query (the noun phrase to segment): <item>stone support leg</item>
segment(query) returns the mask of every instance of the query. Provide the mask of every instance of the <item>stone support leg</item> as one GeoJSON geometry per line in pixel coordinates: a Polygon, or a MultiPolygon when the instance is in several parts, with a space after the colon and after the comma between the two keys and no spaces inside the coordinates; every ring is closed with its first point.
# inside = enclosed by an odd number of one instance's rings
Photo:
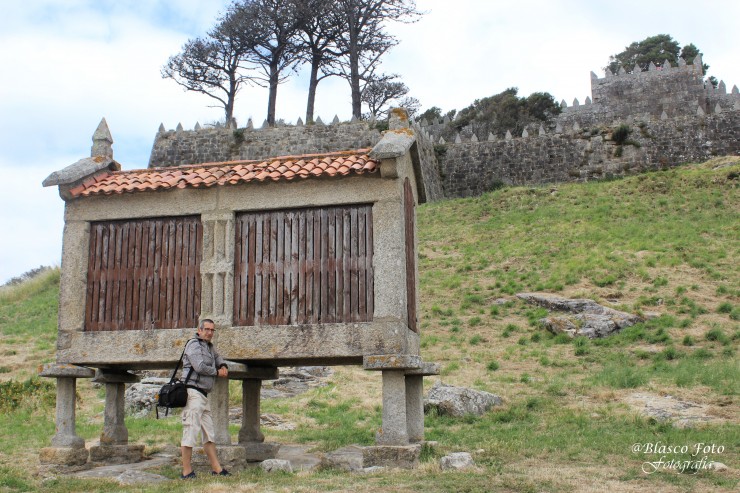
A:
{"type": "Polygon", "coordinates": [[[406,445],[410,442],[407,430],[407,421],[406,378],[403,370],[382,370],[382,398],[383,402],[382,417],[382,428],[376,435],[376,442],[380,445],[406,445]]]}
{"type": "Polygon", "coordinates": [[[215,443],[218,445],[231,445],[231,440],[228,427],[229,425],[229,380],[225,378],[217,378],[215,382],[214,387],[209,395],[215,430],[215,443]]]}
{"type": "Polygon", "coordinates": [[[407,424],[408,438],[410,442],[415,443],[423,442],[424,438],[424,420],[423,397],[423,376],[417,375],[406,375],[405,383],[406,393],[406,402],[407,424]]]}
{"type": "Polygon", "coordinates": [[[104,422],[103,430],[100,439],[101,445],[123,445],[128,444],[128,431],[125,425],[124,417],[125,399],[125,383],[105,383],[106,394],[105,399],[104,422]]]}
{"type": "Polygon", "coordinates": [[[76,378],[62,377],[57,378],[56,420],[56,433],[51,440],[52,447],[61,447],[84,448],[85,444],[84,440],[80,437],[76,435],[75,427],[76,419],[75,413],[76,399],[76,378]]]}
{"type": "Polygon", "coordinates": [[[266,439],[260,429],[260,393],[262,381],[258,379],[245,379],[242,382],[243,395],[242,393],[242,425],[238,437],[239,444],[252,443],[262,443],[266,439]]]}

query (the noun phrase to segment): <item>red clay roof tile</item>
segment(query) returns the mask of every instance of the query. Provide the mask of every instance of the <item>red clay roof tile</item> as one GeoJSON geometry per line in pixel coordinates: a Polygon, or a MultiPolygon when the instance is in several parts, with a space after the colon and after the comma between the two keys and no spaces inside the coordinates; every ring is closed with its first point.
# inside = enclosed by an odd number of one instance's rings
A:
{"type": "Polygon", "coordinates": [[[332,153],[298,156],[285,156],[262,161],[236,161],[190,165],[163,168],[125,171],[112,171],[86,179],[79,185],[70,189],[69,193],[74,197],[130,193],[151,190],[164,190],[172,188],[199,188],[270,180],[274,181],[323,176],[345,176],[351,174],[375,173],[379,168],[379,162],[367,156],[368,149],[332,153]]]}

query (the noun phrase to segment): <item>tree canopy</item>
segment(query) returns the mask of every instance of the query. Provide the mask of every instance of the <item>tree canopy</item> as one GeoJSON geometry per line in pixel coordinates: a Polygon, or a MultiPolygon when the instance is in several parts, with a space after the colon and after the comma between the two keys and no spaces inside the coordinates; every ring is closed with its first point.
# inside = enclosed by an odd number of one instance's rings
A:
{"type": "Polygon", "coordinates": [[[561,109],[550,93],[535,92],[526,97],[517,97],[518,89],[513,87],[492,96],[476,100],[469,106],[459,111],[452,125],[459,130],[466,126],[471,125],[476,129],[499,134],[509,130],[515,133],[521,133],[528,124],[544,122],[560,113],[561,109]]]}
{"type": "Polygon", "coordinates": [[[274,125],[278,85],[287,79],[291,70],[304,63],[311,64],[306,116],[307,123],[312,123],[317,84],[328,76],[339,76],[346,79],[351,87],[352,116],[361,118],[363,101],[370,109],[370,114],[380,114],[392,100],[410,105],[412,111],[418,109],[418,101],[407,97],[408,88],[401,82],[376,73],[383,55],[399,41],[384,30],[387,22],[413,22],[424,14],[416,10],[415,0],[233,0],[226,12],[218,20],[216,26],[203,37],[190,40],[183,45],[182,52],[171,57],[162,69],[162,77],[172,79],[188,91],[199,92],[219,101],[224,108],[226,121],[232,120],[236,95],[245,83],[254,83],[269,89],[267,118],[269,125],[274,125]]]}
{"type": "MultiPolygon", "coordinates": [[[[703,55],[693,43],[687,45],[682,48],[669,34],[659,34],[630,44],[625,50],[609,57],[609,63],[605,68],[616,74],[621,66],[628,72],[646,70],[651,62],[657,66],[662,66],[665,60],[675,65],[678,61],[679,56],[689,63],[698,55],[703,55]],[[634,69],[636,65],[640,69],[634,69]]],[[[704,75],[710,67],[704,62],[702,67],[704,75]]]]}

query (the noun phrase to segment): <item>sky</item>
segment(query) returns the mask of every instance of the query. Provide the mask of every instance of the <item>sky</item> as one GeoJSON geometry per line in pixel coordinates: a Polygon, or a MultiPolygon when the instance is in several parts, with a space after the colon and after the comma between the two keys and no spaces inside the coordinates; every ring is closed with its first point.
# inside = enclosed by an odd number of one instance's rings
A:
{"type": "MultiPolygon", "coordinates": [[[[160,77],[161,66],[189,39],[204,35],[230,0],[3,0],[0,28],[0,283],[41,265],[60,265],[64,206],[56,187],[43,188],[40,183],[51,173],[90,155],[91,136],[104,116],[112,133],[114,158],[126,169],[145,169],[159,123],[172,130],[180,123],[187,129],[220,119],[224,113],[205,96],[183,91],[174,81],[160,77]]],[[[693,42],[704,54],[704,62],[710,65],[709,74],[725,82],[728,88],[740,84],[739,2],[708,0],[701,2],[650,0],[521,0],[514,2],[483,0],[417,0],[417,7],[427,13],[415,23],[388,26],[401,42],[384,58],[382,72],[399,74],[424,109],[436,106],[445,111],[462,109],[476,100],[517,86],[520,96],[546,91],[570,105],[575,97],[582,103],[590,94],[590,71],[602,78],[609,56],[621,52],[628,44],[659,34],[669,34],[682,46],[693,42]]],[[[336,114],[343,122],[351,117],[350,89],[344,80],[328,79],[319,85],[315,113],[328,123],[336,114]]],[[[300,70],[278,88],[277,117],[290,123],[305,115],[307,73],[300,70]]],[[[266,116],[267,94],[265,89],[249,86],[238,97],[234,114],[240,127],[251,117],[258,127],[266,116]]]]}

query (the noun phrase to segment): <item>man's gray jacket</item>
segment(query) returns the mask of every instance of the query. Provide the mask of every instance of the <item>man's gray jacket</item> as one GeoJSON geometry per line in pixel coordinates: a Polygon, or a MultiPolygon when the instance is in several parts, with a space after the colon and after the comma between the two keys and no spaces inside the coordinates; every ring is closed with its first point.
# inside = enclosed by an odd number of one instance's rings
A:
{"type": "Polygon", "coordinates": [[[182,381],[188,376],[188,373],[192,367],[192,371],[186,385],[202,390],[207,393],[212,390],[219,368],[226,365],[223,359],[216,351],[213,344],[199,338],[195,338],[190,340],[186,345],[183,360],[183,366],[182,381]]]}

